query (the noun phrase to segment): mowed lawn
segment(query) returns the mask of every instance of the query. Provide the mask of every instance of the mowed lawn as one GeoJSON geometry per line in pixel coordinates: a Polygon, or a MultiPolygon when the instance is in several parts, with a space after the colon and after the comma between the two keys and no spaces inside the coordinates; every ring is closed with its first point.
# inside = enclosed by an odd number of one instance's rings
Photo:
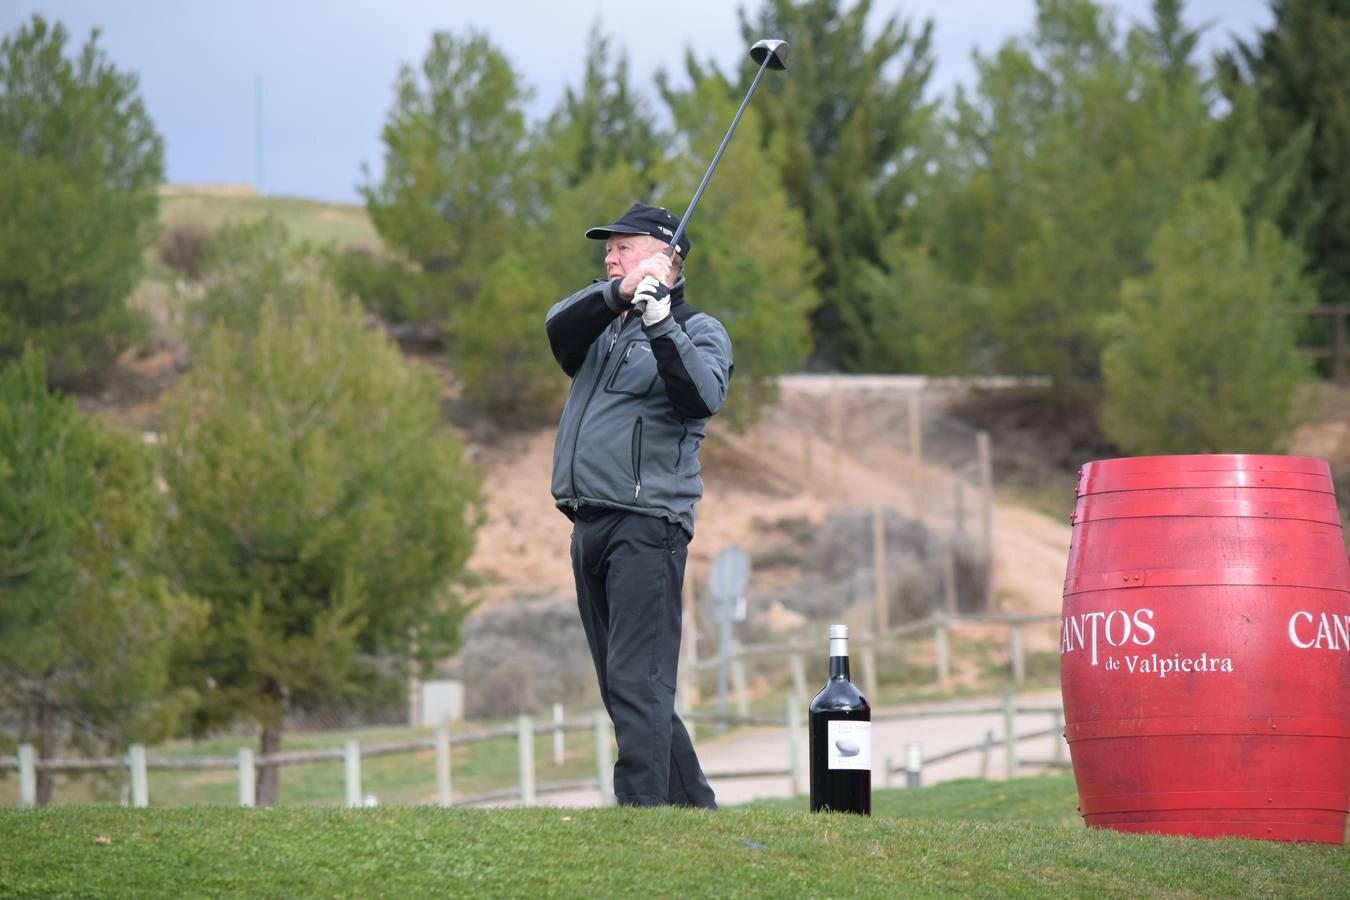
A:
{"type": "Polygon", "coordinates": [[[395,897],[418,896],[732,897],[745,896],[1191,896],[1350,897],[1350,856],[1345,847],[1140,836],[1085,830],[1073,815],[1073,785],[1069,776],[1053,776],[1002,783],[955,782],[913,792],[878,791],[873,818],[811,814],[801,809],[756,804],[712,813],[677,809],[452,809],[421,808],[247,810],[225,807],[132,810],[115,807],[73,807],[0,813],[0,896],[150,896],[395,897]]]}

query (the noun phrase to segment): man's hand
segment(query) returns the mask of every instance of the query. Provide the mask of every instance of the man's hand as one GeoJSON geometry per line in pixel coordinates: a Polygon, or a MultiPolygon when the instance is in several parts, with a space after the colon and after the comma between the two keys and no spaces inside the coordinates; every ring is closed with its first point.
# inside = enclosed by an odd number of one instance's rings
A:
{"type": "Polygon", "coordinates": [[[651,277],[661,284],[665,284],[668,278],[672,263],[670,258],[663,251],[640,261],[635,268],[624,277],[620,283],[618,293],[624,300],[635,301],[638,288],[642,281],[647,277],[651,277]]]}
{"type": "Polygon", "coordinates": [[[634,298],[634,308],[641,308],[643,327],[651,327],[662,321],[669,315],[671,303],[669,289],[649,275],[641,281],[634,298]]]}

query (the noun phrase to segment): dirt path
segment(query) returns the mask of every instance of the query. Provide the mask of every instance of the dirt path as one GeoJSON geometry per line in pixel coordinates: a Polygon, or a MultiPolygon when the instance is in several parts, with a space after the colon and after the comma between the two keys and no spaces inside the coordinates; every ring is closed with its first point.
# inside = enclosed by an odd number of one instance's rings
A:
{"type": "MultiPolygon", "coordinates": [[[[892,769],[903,767],[908,743],[917,742],[924,758],[982,742],[988,732],[998,741],[1004,733],[1003,715],[977,710],[1000,706],[998,697],[882,710],[877,713],[909,714],[943,712],[943,716],[873,722],[873,786],[878,789],[888,785],[885,773],[888,758],[892,769]]],[[[757,799],[795,796],[792,780],[786,777],[729,778],[719,774],[751,770],[788,769],[791,750],[786,728],[764,727],[740,730],[698,742],[697,751],[720,804],[728,807],[757,799]]],[[[1007,778],[1007,757],[1004,745],[995,745],[986,762],[982,751],[922,766],[921,783],[929,785],[956,779],[982,777],[998,780],[1007,778]]],[[[1045,712],[1023,712],[1015,716],[1015,731],[1020,735],[1054,728],[1057,722],[1053,714],[1061,701],[1057,691],[1018,696],[1017,706],[1045,712]]],[[[1019,743],[1017,775],[1046,770],[1045,760],[1068,760],[1067,746],[1060,737],[1043,737],[1019,743]]],[[[598,792],[588,790],[540,795],[540,804],[552,806],[590,807],[599,805],[598,792]]],[[[892,774],[889,786],[904,787],[905,774],[892,774]]],[[[801,746],[805,747],[805,726],[801,746]]]]}

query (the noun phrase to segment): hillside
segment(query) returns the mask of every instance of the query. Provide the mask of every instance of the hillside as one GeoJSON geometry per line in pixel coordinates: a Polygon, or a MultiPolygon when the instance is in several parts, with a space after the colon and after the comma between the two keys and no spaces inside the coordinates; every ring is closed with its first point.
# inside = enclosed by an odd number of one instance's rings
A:
{"type": "MultiPolygon", "coordinates": [[[[916,379],[879,380],[797,376],[785,382],[779,403],[745,434],[735,434],[715,421],[704,455],[705,498],[698,508],[698,534],[690,549],[692,577],[705,580],[715,554],[730,543],[742,546],[756,559],[786,555],[785,534],[819,531],[833,513],[886,508],[937,533],[979,535],[974,429],[950,414],[970,393],[916,379]],[[910,446],[918,440],[923,461],[916,469],[910,446]]],[[[1059,449],[1059,462],[1047,466],[1049,434],[1010,415],[981,423],[990,430],[994,471],[1009,478],[1015,489],[1000,488],[992,513],[995,603],[1000,609],[1051,613],[1059,607],[1073,496],[1073,450],[1059,449]]],[[[482,580],[488,602],[523,596],[570,596],[569,523],[552,505],[548,487],[552,433],[545,429],[501,437],[469,449],[484,473],[488,517],[469,567],[482,580]]],[[[251,195],[247,188],[165,187],[161,214],[166,226],[187,221],[213,229],[228,221],[275,215],[287,223],[298,239],[378,247],[378,239],[362,207],[251,195]]],[[[125,354],[113,379],[97,397],[80,398],[83,406],[134,428],[153,429],[158,401],[187,365],[172,335],[172,274],[157,258],[131,301],[151,311],[159,325],[154,340],[125,354]]],[[[1290,451],[1331,459],[1341,472],[1350,471],[1350,390],[1321,385],[1312,392],[1310,423],[1297,434],[1290,451]]],[[[764,568],[755,577],[773,584],[790,582],[800,571],[790,564],[764,568]]],[[[984,408],[1008,408],[995,394],[984,394],[984,408]]],[[[419,357],[420,363],[439,367],[448,381],[453,377],[436,358],[419,357]]],[[[870,543],[860,550],[859,567],[869,566],[870,543]]]]}

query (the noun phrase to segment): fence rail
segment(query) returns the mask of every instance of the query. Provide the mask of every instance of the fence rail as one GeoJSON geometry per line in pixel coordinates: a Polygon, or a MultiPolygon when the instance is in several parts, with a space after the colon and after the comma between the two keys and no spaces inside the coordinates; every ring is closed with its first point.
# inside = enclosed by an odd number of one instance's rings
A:
{"type": "MultiPolygon", "coordinates": [[[[132,745],[127,755],[78,759],[37,759],[31,745],[21,745],[17,756],[0,757],[0,769],[19,769],[20,807],[35,807],[37,771],[124,771],[131,777],[130,806],[149,806],[148,770],[233,769],[238,772],[239,806],[252,806],[257,767],[268,765],[302,765],[342,760],[344,764],[344,806],[364,806],[361,778],[361,759],[434,750],[438,806],[465,806],[514,801],[525,806],[535,806],[540,795],[596,790],[602,805],[614,804],[612,780],[612,727],[603,709],[587,717],[567,720],[556,714],[552,723],[521,715],[515,724],[452,734],[444,727],[428,738],[363,745],[352,739],[337,747],[259,755],[244,747],[234,756],[170,757],[148,755],[142,745],[132,745]],[[516,737],[518,752],[518,781],[515,786],[453,797],[451,788],[450,747],[516,737]],[[569,732],[590,732],[595,738],[596,776],[536,784],[534,745],[536,737],[553,734],[557,751],[562,734],[569,732]]],[[[1008,778],[1024,766],[1068,766],[1058,742],[1053,760],[1017,760],[1016,744],[1062,733],[1063,713],[1060,706],[1017,706],[1013,691],[1007,691],[1001,704],[943,709],[894,710],[873,716],[876,722],[997,714],[1004,715],[1003,738],[996,739],[990,730],[981,742],[947,750],[924,760],[916,745],[906,745],[906,761],[897,768],[887,756],[883,770],[887,786],[893,773],[905,772],[910,786],[918,787],[924,763],[932,765],[969,754],[984,753],[983,774],[987,774],[989,757],[998,746],[1004,746],[1008,778]],[[1013,726],[1017,715],[1054,715],[1055,727],[1017,734],[1013,726]]],[[[807,792],[809,783],[803,708],[806,702],[799,694],[786,699],[784,716],[744,716],[703,713],[689,715],[689,721],[785,728],[790,760],[787,766],[706,772],[709,781],[767,778],[788,778],[794,795],[807,792]]]]}

